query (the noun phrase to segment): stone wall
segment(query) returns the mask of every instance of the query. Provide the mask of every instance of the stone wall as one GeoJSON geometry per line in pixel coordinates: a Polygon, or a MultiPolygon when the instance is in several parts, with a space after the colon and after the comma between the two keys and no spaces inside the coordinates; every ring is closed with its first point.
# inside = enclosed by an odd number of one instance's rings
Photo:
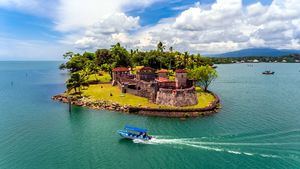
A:
{"type": "Polygon", "coordinates": [[[136,87],[138,91],[137,90],[137,95],[139,96],[148,98],[149,100],[155,102],[156,96],[156,90],[155,90],[157,86],[157,84],[153,82],[139,81],[138,82],[136,87]]]}
{"type": "Polygon", "coordinates": [[[135,95],[137,95],[138,91],[134,89],[129,88],[127,84],[122,84],[119,82],[117,82],[118,88],[124,93],[129,93],[135,95]]]}
{"type": "Polygon", "coordinates": [[[168,81],[166,82],[159,82],[158,85],[159,88],[164,88],[175,89],[176,88],[176,84],[175,81],[168,81]]]}
{"type": "Polygon", "coordinates": [[[157,93],[156,100],[156,104],[166,105],[179,107],[195,105],[198,104],[198,100],[196,92],[194,87],[190,87],[192,88],[182,89],[178,89],[172,90],[174,89],[168,89],[160,88],[158,92],[157,93]]]}

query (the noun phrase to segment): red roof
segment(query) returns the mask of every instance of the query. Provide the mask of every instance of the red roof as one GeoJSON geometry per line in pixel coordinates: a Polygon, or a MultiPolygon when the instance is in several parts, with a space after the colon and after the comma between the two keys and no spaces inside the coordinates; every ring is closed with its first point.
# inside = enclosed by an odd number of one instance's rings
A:
{"type": "Polygon", "coordinates": [[[168,70],[164,69],[160,69],[162,70],[158,70],[157,73],[168,73],[168,70]]]}
{"type": "Polygon", "coordinates": [[[184,69],[178,69],[174,71],[177,73],[186,73],[188,72],[184,69]]]}
{"type": "Polygon", "coordinates": [[[125,72],[129,71],[129,69],[125,67],[117,67],[112,70],[114,72],[125,72]]]}
{"type": "Polygon", "coordinates": [[[162,77],[158,77],[156,80],[159,82],[168,82],[171,81],[167,78],[162,77]]]}
{"type": "Polygon", "coordinates": [[[156,69],[149,67],[142,67],[142,68],[137,71],[141,71],[148,70],[154,71],[156,69]]]}

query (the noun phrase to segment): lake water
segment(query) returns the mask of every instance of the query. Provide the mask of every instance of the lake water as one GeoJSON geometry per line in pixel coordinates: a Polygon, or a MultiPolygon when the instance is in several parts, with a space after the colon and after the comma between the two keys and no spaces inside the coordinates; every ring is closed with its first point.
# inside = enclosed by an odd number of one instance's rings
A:
{"type": "Polygon", "coordinates": [[[124,168],[141,168],[145,169],[172,168],[203,168],[222,169],[235,168],[252,169],[256,168],[289,169],[296,169],[300,167],[300,64],[254,64],[250,67],[246,64],[218,65],[219,78],[215,81],[211,89],[219,95],[222,101],[222,108],[219,113],[209,117],[189,119],[185,120],[128,115],[116,112],[90,110],[85,108],[73,107],[73,113],[68,113],[68,105],[52,101],[51,96],[64,91],[64,82],[67,76],[58,70],[59,62],[0,62],[0,169],[84,169],[107,168],[111,169],[124,168]],[[157,138],[148,143],[136,142],[121,139],[115,132],[122,128],[126,123],[146,128],[157,138]],[[275,75],[271,76],[261,75],[261,72],[268,69],[275,71],[275,75]]]}

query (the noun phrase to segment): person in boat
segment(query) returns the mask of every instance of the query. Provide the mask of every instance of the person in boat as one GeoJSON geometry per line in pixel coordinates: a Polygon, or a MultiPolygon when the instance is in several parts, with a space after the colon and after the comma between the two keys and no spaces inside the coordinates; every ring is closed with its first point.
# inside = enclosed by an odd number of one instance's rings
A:
{"type": "Polygon", "coordinates": [[[144,133],[143,136],[143,138],[147,139],[145,138],[151,138],[150,135],[149,137],[147,133],[144,133]]]}
{"type": "Polygon", "coordinates": [[[136,136],[139,137],[143,135],[143,133],[141,132],[136,136]]]}

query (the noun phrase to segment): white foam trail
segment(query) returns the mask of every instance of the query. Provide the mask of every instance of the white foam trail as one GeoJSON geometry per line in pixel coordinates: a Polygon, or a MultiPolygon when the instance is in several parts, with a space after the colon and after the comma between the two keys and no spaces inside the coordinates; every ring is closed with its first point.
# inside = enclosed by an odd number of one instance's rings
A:
{"type": "Polygon", "coordinates": [[[277,158],[281,158],[279,156],[275,155],[263,154],[259,154],[260,156],[265,157],[277,158]]]}
{"type": "Polygon", "coordinates": [[[253,156],[255,154],[249,153],[244,152],[244,154],[249,156],[253,156]]]}
{"type": "Polygon", "coordinates": [[[133,142],[136,143],[141,143],[146,144],[146,141],[139,139],[134,139],[133,142]]]}
{"type": "Polygon", "coordinates": [[[245,155],[249,156],[258,155],[262,157],[271,158],[280,158],[279,156],[268,154],[258,154],[247,152],[242,152],[234,150],[231,150],[223,148],[216,147],[212,147],[212,145],[218,145],[216,146],[225,145],[238,145],[255,146],[262,145],[260,146],[269,145],[281,145],[278,143],[267,143],[263,144],[257,143],[224,143],[208,142],[194,141],[196,140],[195,138],[187,139],[188,138],[180,139],[165,139],[161,136],[156,136],[149,141],[145,141],[137,139],[133,140],[134,143],[150,144],[159,145],[165,144],[172,145],[180,145],[192,147],[207,150],[219,152],[224,152],[232,154],[241,155],[245,155]]]}
{"type": "Polygon", "coordinates": [[[227,152],[229,153],[236,154],[243,154],[241,152],[228,150],[227,152]]]}

